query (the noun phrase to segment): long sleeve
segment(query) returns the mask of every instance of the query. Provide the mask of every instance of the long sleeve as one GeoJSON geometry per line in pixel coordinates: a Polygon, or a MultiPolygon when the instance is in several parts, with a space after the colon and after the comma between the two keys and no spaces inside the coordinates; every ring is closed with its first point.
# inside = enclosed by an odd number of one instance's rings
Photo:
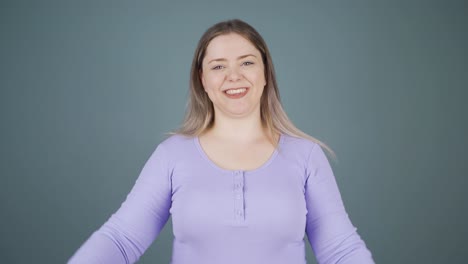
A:
{"type": "Polygon", "coordinates": [[[120,207],[98,230],[93,233],[69,260],[68,263],[72,264],[79,263],[103,264],[110,263],[135,263],[155,239],[168,220],[169,216],[169,210],[171,206],[171,170],[169,165],[162,145],[159,145],[146,162],[132,189],[120,207]]]}
{"type": "Polygon", "coordinates": [[[311,151],[306,170],[307,175],[306,188],[307,217],[306,230],[307,235],[317,260],[321,264],[365,264],[374,263],[371,253],[357,232],[357,228],[353,226],[346,211],[333,173],[327,158],[320,146],[316,144],[311,151]]]}

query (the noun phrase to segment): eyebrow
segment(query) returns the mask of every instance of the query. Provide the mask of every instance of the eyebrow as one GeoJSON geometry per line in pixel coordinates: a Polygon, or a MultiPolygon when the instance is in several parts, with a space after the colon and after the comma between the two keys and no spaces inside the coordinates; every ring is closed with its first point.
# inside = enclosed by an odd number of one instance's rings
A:
{"type": "MultiPolygon", "coordinates": [[[[218,59],[213,59],[208,62],[208,64],[213,63],[211,62],[222,61],[227,61],[227,59],[223,58],[216,58],[218,59]]],[[[251,56],[255,57],[256,59],[256,56],[252,54],[247,54],[245,55],[240,56],[236,59],[238,60],[251,56]]]]}

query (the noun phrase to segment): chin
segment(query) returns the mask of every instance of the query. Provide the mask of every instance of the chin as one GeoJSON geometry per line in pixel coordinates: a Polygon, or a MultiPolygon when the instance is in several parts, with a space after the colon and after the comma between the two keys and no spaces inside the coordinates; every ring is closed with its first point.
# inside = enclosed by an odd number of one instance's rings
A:
{"type": "Polygon", "coordinates": [[[254,114],[255,111],[253,111],[250,109],[234,109],[228,112],[234,117],[245,117],[254,114]]]}

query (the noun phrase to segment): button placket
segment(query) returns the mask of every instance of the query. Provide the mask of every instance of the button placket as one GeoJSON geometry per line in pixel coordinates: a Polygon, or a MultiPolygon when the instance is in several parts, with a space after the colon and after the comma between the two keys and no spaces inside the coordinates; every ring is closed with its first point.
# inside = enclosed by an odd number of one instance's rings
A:
{"type": "Polygon", "coordinates": [[[238,221],[244,221],[244,215],[245,217],[244,210],[244,176],[242,171],[235,171],[233,177],[233,191],[234,205],[234,209],[235,219],[238,221]]]}

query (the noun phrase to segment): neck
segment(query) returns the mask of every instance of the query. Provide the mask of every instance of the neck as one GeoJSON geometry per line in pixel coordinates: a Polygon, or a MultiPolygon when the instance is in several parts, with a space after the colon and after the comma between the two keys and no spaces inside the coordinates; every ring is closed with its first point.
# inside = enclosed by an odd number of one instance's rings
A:
{"type": "Polygon", "coordinates": [[[208,132],[217,137],[226,140],[240,142],[249,142],[254,141],[260,139],[264,139],[267,135],[266,131],[262,125],[259,110],[255,113],[241,118],[229,117],[216,112],[215,116],[214,125],[208,132]]]}

